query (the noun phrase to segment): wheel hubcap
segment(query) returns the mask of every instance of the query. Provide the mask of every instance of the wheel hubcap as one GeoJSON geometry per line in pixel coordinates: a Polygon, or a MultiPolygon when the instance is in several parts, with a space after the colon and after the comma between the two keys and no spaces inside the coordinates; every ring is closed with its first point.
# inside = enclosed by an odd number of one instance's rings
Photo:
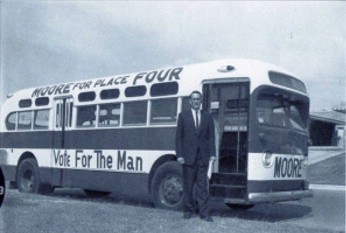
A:
{"type": "Polygon", "coordinates": [[[29,192],[33,191],[34,184],[35,180],[35,178],[32,171],[30,170],[26,170],[23,175],[22,177],[22,181],[21,184],[22,188],[26,191],[30,191],[29,192]]]}
{"type": "Polygon", "coordinates": [[[169,176],[165,178],[161,184],[160,189],[160,194],[162,202],[167,205],[172,206],[176,205],[181,199],[183,194],[183,190],[182,181],[177,177],[173,176],[169,176]]]}

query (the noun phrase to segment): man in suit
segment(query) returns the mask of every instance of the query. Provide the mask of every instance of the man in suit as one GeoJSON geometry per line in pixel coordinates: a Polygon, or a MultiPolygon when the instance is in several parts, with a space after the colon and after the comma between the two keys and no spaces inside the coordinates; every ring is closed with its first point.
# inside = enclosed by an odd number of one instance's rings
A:
{"type": "Polygon", "coordinates": [[[176,152],[178,162],[183,165],[184,214],[184,218],[187,219],[191,218],[195,213],[196,208],[193,198],[193,191],[194,183],[196,186],[196,192],[199,214],[201,219],[210,222],[214,221],[210,215],[208,199],[209,199],[208,180],[208,167],[210,159],[213,163],[215,159],[215,144],[214,123],[212,117],[208,112],[202,111],[200,109],[202,101],[202,94],[198,91],[193,91],[190,96],[189,102],[191,106],[191,109],[180,113],[178,119],[176,135],[176,152]]]}

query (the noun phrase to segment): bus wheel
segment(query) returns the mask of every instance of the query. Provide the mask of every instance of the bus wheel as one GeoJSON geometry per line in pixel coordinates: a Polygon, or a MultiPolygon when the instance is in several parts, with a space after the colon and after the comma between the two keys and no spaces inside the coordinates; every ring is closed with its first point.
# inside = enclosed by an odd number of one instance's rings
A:
{"type": "Polygon", "coordinates": [[[174,161],[166,163],[159,167],[154,176],[151,188],[152,188],[153,202],[154,200],[155,207],[167,209],[179,210],[182,209],[183,203],[183,173],[181,165],[174,161]]]}
{"type": "Polygon", "coordinates": [[[100,191],[85,189],[83,190],[86,195],[90,197],[103,197],[108,196],[111,192],[100,191]]]}
{"type": "Polygon", "coordinates": [[[20,164],[18,168],[17,175],[16,180],[17,178],[17,183],[18,189],[20,192],[29,193],[39,193],[40,191],[41,186],[37,163],[35,159],[33,158],[29,158],[24,160],[20,163],[20,164]]]}
{"type": "Polygon", "coordinates": [[[251,208],[255,206],[252,204],[246,204],[248,205],[244,204],[236,204],[226,203],[227,206],[233,209],[240,210],[246,210],[251,208]]]}

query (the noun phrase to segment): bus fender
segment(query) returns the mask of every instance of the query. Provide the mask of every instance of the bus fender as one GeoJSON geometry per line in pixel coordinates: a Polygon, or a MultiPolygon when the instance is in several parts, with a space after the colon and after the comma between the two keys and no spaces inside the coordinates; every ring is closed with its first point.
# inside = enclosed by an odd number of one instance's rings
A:
{"type": "Polygon", "coordinates": [[[151,168],[150,173],[149,171],[148,186],[149,194],[151,194],[151,187],[153,178],[155,173],[159,167],[165,163],[169,162],[170,161],[176,161],[176,156],[172,154],[166,154],[164,155],[163,155],[157,159],[151,168]]]}
{"type": "Polygon", "coordinates": [[[49,184],[48,180],[43,177],[45,177],[40,170],[37,160],[34,154],[30,152],[24,152],[18,161],[16,172],[16,185],[19,191],[30,192],[42,194],[46,194],[51,193],[54,191],[54,187],[53,187],[49,184]],[[18,179],[23,175],[23,171],[19,171],[24,168],[23,167],[27,170],[29,169],[36,177],[37,181],[36,188],[32,190],[24,190],[18,186],[20,186],[18,179]],[[26,164],[22,166],[21,165],[25,163],[26,164]]]}
{"type": "Polygon", "coordinates": [[[183,170],[181,165],[176,161],[170,161],[165,163],[157,169],[153,178],[152,185],[151,190],[152,188],[151,194],[153,202],[156,208],[161,208],[175,210],[181,210],[183,206],[183,170]]]}

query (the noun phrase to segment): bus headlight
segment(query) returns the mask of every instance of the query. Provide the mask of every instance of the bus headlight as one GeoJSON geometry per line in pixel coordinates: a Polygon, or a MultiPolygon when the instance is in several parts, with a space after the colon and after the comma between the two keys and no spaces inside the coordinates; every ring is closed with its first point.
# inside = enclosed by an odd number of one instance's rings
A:
{"type": "Polygon", "coordinates": [[[268,168],[272,166],[273,164],[274,159],[272,153],[269,151],[267,151],[263,153],[262,156],[262,163],[264,167],[268,168]]]}

